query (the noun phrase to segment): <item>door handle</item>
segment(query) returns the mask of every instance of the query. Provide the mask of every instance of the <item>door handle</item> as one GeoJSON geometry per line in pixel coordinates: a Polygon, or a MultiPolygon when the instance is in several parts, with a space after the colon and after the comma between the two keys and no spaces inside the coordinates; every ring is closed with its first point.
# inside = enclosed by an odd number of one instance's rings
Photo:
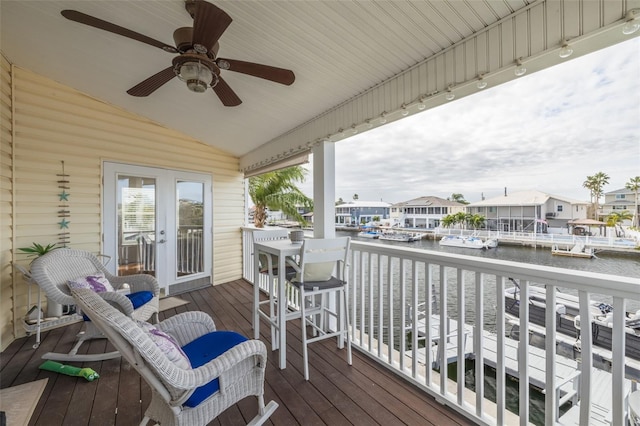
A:
{"type": "Polygon", "coordinates": [[[167,241],[164,239],[162,239],[157,242],[160,244],[164,243],[167,241]]]}

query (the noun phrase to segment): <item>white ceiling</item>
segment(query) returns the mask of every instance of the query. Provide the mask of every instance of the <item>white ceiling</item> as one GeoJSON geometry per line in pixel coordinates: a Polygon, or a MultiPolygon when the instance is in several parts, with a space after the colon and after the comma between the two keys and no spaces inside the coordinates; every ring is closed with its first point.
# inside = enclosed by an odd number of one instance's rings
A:
{"type": "MultiPolygon", "coordinates": [[[[297,79],[290,87],[223,70],[222,76],[244,102],[238,107],[223,107],[211,89],[203,94],[190,93],[181,81],[175,78],[145,99],[129,96],[126,90],[170,65],[174,55],[145,44],[65,19],[59,11],[73,9],[119,25],[171,45],[175,28],[193,25],[182,0],[140,1],[23,1],[1,0],[1,51],[11,63],[43,75],[102,100],[184,133],[240,157],[314,119],[474,35],[491,27],[500,20],[543,0],[333,1],[217,0],[212,2],[230,15],[234,21],[220,38],[220,56],[292,69],[297,79]]],[[[578,5],[597,2],[590,0],[554,0],[560,9],[575,8],[576,14],[588,17],[590,9],[578,5]]],[[[607,6],[620,3],[618,16],[602,16],[604,7],[593,7],[599,21],[621,19],[626,5],[638,0],[606,0],[607,6]]]]}

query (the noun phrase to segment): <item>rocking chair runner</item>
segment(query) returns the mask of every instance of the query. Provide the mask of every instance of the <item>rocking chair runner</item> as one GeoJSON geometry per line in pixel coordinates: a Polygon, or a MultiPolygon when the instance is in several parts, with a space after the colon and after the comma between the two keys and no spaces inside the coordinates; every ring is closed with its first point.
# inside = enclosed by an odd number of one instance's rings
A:
{"type": "Polygon", "coordinates": [[[206,425],[227,408],[248,396],[256,396],[258,400],[258,412],[249,425],[259,425],[268,419],[278,406],[274,400],[264,405],[264,381],[267,358],[266,346],[260,340],[249,340],[237,333],[226,331],[217,331],[213,319],[203,312],[187,312],[178,314],[157,324],[156,329],[150,332],[145,330],[149,325],[139,323],[124,315],[92,291],[87,289],[71,290],[78,305],[137,371],[152,389],[152,398],[141,425],[145,425],[150,420],[166,425],[187,425],[191,426],[206,425]],[[190,368],[175,360],[175,347],[168,350],[152,338],[164,333],[169,335],[187,358],[190,368]]]}
{"type": "MultiPolygon", "coordinates": [[[[36,259],[31,266],[31,277],[46,295],[49,301],[63,305],[76,305],[68,286],[69,281],[102,273],[106,279],[116,291],[99,293],[100,297],[119,307],[126,314],[135,319],[144,320],[151,318],[156,322],[159,309],[159,285],[153,276],[143,274],[124,276],[117,276],[111,275],[98,258],[89,251],[61,248],[52,251],[36,259]],[[116,292],[127,284],[131,292],[127,295],[116,292]]],[[[78,335],[78,341],[68,354],[48,352],[41,358],[59,361],[96,361],[114,358],[121,355],[117,352],[112,352],[100,354],[77,354],[79,348],[84,341],[95,338],[104,338],[101,332],[89,321],[85,321],[85,330],[78,335]]]]}

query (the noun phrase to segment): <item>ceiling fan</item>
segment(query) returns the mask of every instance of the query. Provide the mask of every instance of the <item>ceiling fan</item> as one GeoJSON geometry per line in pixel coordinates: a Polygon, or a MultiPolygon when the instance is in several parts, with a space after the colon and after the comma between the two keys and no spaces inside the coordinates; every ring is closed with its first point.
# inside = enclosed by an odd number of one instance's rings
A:
{"type": "Polygon", "coordinates": [[[129,89],[127,93],[133,96],[142,97],[149,95],[175,77],[185,82],[190,91],[204,93],[210,86],[225,106],[237,106],[243,102],[221,76],[221,70],[228,70],[268,80],[285,85],[291,85],[295,79],[294,73],[290,70],[249,62],[218,57],[219,44],[218,40],[232,21],[231,17],[221,9],[203,0],[185,0],[185,8],[193,19],[193,27],[184,27],[176,29],[173,34],[175,47],[114,24],[75,10],[64,10],[60,13],[67,19],[129,38],[161,49],[167,52],[180,54],[173,58],[171,66],[164,69],[129,89]]]}

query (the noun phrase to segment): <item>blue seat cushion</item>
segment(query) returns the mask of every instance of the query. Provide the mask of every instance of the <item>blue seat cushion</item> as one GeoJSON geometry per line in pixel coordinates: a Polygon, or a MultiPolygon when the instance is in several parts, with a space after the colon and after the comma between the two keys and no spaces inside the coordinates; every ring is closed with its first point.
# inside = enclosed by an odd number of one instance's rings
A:
{"type": "MultiPolygon", "coordinates": [[[[150,291],[141,291],[137,292],[124,295],[131,301],[133,306],[134,310],[137,309],[152,300],[154,294],[150,291]]],[[[83,314],[84,321],[91,321],[87,316],[83,314]]]]}
{"type": "MultiPolygon", "coordinates": [[[[247,338],[240,334],[230,331],[215,331],[202,336],[182,347],[191,364],[194,369],[199,367],[216,358],[225,352],[238,344],[248,340],[247,338]]],[[[195,407],[219,390],[219,381],[216,377],[215,379],[196,389],[184,405],[191,408],[195,407]]]]}
{"type": "Polygon", "coordinates": [[[152,300],[154,294],[150,291],[141,291],[125,295],[132,303],[134,309],[137,309],[152,300]]]}

